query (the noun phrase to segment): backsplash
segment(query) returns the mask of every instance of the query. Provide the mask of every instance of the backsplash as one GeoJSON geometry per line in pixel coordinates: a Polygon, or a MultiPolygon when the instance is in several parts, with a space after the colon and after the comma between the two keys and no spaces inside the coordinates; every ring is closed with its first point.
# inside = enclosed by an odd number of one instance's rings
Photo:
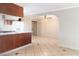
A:
{"type": "Polygon", "coordinates": [[[5,24],[4,20],[6,20],[2,18],[2,14],[0,14],[0,31],[24,31],[24,22],[22,21],[12,21],[12,24],[5,24]]]}
{"type": "Polygon", "coordinates": [[[22,21],[14,21],[12,25],[12,29],[15,31],[24,31],[24,22],[22,21]]]}

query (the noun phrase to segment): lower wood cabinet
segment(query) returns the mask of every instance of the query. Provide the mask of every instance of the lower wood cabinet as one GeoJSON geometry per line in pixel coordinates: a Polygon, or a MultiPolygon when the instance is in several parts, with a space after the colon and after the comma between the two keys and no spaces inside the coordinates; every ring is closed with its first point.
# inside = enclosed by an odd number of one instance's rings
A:
{"type": "Polygon", "coordinates": [[[20,47],[27,44],[31,43],[31,33],[20,33],[22,34],[17,34],[5,35],[1,35],[0,38],[0,53],[2,53],[10,50],[16,48],[20,47]]]}

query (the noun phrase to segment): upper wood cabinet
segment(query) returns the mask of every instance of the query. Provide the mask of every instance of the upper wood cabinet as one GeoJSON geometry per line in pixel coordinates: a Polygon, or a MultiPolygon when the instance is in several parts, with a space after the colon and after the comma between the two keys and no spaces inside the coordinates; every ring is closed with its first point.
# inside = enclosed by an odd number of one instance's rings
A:
{"type": "Polygon", "coordinates": [[[0,13],[2,13],[12,15],[16,16],[23,17],[23,8],[15,4],[11,3],[0,3],[0,13]]]}

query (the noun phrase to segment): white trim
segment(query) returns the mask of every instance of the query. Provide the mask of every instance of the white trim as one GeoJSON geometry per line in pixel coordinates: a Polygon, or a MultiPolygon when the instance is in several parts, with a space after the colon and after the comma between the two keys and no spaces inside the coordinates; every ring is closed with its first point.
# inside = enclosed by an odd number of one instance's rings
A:
{"type": "Polygon", "coordinates": [[[36,14],[32,14],[30,15],[30,14],[27,16],[32,16],[35,15],[35,16],[44,14],[57,11],[65,10],[73,8],[75,8],[79,7],[79,6],[70,6],[72,7],[68,7],[57,9],[48,11],[36,14]]]}
{"type": "Polygon", "coordinates": [[[27,44],[21,47],[16,48],[12,50],[5,52],[0,54],[0,56],[3,56],[9,53],[14,52],[18,50],[22,49],[32,44],[27,44]]]}
{"type": "Polygon", "coordinates": [[[58,9],[52,10],[55,11],[59,11],[68,9],[75,8],[79,7],[79,6],[70,6],[72,7],[67,7],[58,9]]]}
{"type": "Polygon", "coordinates": [[[71,49],[76,50],[78,50],[79,52],[79,48],[77,47],[73,47],[69,45],[60,44],[59,46],[62,47],[71,49]]]}

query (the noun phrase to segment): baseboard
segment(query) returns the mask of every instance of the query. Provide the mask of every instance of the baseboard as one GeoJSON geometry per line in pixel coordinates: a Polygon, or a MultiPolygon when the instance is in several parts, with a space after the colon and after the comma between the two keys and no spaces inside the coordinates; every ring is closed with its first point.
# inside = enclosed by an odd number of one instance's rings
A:
{"type": "Polygon", "coordinates": [[[9,53],[14,52],[18,50],[22,49],[32,44],[28,44],[26,45],[25,45],[21,47],[16,48],[8,51],[0,54],[0,56],[3,56],[9,53]]]}
{"type": "Polygon", "coordinates": [[[60,44],[59,46],[62,47],[71,49],[75,50],[79,50],[79,48],[75,47],[73,47],[69,45],[60,44]]]}

